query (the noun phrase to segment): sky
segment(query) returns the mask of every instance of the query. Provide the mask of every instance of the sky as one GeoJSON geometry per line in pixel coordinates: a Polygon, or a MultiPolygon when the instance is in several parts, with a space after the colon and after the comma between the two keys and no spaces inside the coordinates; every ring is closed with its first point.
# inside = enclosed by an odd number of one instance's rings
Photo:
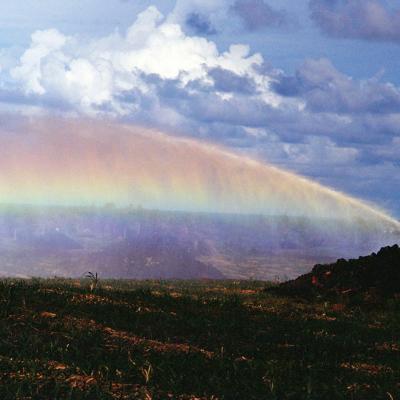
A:
{"type": "Polygon", "coordinates": [[[159,129],[168,133],[214,143],[311,178],[325,185],[378,205],[400,219],[400,6],[397,1],[365,0],[190,0],[181,1],[108,0],[101,3],[97,0],[26,0],[0,2],[0,125],[6,128],[10,123],[10,115],[22,118],[49,115],[114,119],[125,123],[159,129]]]}

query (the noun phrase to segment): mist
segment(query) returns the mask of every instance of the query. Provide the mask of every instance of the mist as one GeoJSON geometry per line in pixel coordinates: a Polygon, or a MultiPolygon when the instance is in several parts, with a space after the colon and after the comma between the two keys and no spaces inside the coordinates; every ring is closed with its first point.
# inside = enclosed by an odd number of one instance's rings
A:
{"type": "Polygon", "coordinates": [[[1,131],[0,166],[1,203],[18,204],[78,206],[103,205],[110,202],[119,207],[140,206],[150,209],[245,214],[279,215],[344,219],[362,219],[371,224],[381,224],[398,229],[400,224],[384,212],[361,201],[350,197],[302,177],[267,164],[243,157],[210,144],[174,137],[152,130],[102,121],[51,119],[43,119],[20,123],[14,132],[1,131]]]}
{"type": "Polygon", "coordinates": [[[42,118],[10,124],[0,132],[0,276],[80,276],[89,269],[95,269],[104,277],[148,279],[170,278],[187,279],[201,278],[224,279],[272,279],[276,277],[295,277],[307,271],[315,264],[377,251],[381,246],[395,243],[400,237],[400,223],[380,209],[297,175],[258,161],[235,154],[212,144],[177,137],[153,130],[106,121],[50,119],[42,118]]]}

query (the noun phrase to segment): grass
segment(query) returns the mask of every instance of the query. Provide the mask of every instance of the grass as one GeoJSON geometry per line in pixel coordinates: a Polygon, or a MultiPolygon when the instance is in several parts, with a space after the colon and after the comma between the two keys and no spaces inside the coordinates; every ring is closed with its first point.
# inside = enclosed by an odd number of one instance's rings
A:
{"type": "Polygon", "coordinates": [[[393,299],[378,303],[355,300],[310,300],[281,297],[264,291],[266,283],[233,281],[165,282],[101,281],[95,290],[90,290],[90,280],[7,280],[0,281],[0,399],[215,399],[363,399],[400,399],[400,299],[393,299]]]}

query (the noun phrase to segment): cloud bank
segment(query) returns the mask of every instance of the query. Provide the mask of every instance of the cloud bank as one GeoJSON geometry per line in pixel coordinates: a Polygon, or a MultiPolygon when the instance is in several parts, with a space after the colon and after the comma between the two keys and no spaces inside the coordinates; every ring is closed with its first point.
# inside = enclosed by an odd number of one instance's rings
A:
{"type": "Polygon", "coordinates": [[[234,2],[178,2],[172,13],[165,16],[153,5],[141,13],[125,32],[117,31],[107,36],[88,39],[73,35],[66,35],[55,29],[37,31],[32,34],[30,45],[13,61],[6,55],[0,59],[0,101],[3,112],[17,109],[22,114],[60,113],[75,116],[106,117],[217,142],[254,157],[269,161],[360,197],[365,197],[393,210],[399,200],[393,192],[393,187],[400,184],[400,166],[398,162],[400,130],[400,88],[384,80],[381,74],[363,80],[355,79],[337,69],[332,61],[326,58],[304,60],[293,74],[288,74],[272,65],[261,55],[242,43],[233,43],[223,50],[212,39],[221,13],[234,6],[242,5],[242,17],[249,6],[265,7],[266,2],[245,0],[234,2]],[[191,23],[191,32],[185,29],[191,23]],[[371,192],[371,187],[380,188],[371,192]]]}

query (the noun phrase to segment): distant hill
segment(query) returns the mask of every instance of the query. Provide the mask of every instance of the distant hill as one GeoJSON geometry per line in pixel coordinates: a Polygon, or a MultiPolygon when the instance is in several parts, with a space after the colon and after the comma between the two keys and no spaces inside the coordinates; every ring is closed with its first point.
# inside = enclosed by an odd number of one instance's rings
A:
{"type": "Polygon", "coordinates": [[[301,276],[294,280],[281,284],[278,290],[285,293],[290,293],[302,295],[306,295],[312,292],[317,293],[331,294],[338,293],[344,294],[363,293],[372,291],[383,296],[389,296],[400,292],[400,249],[398,245],[382,247],[378,253],[372,253],[371,255],[348,260],[340,259],[335,263],[324,265],[316,265],[310,273],[301,276]]]}
{"type": "Polygon", "coordinates": [[[31,243],[33,247],[39,250],[51,252],[57,251],[82,249],[82,245],[80,245],[77,241],[72,239],[65,234],[61,232],[55,231],[51,231],[34,238],[31,243]]]}
{"type": "Polygon", "coordinates": [[[223,214],[151,210],[129,207],[124,209],[113,207],[62,207],[0,206],[0,276],[52,276],[77,277],[88,271],[98,272],[107,277],[147,279],[154,278],[180,278],[184,279],[211,278],[268,280],[295,278],[309,271],[316,263],[331,263],[339,257],[349,258],[374,251],[382,246],[400,241],[400,233],[392,227],[361,220],[298,217],[285,215],[279,216],[223,214]]]}
{"type": "Polygon", "coordinates": [[[189,247],[182,246],[176,238],[172,236],[165,236],[163,237],[157,237],[146,240],[126,241],[109,246],[99,252],[95,253],[90,257],[93,268],[100,273],[102,277],[132,279],[223,279],[224,275],[214,267],[205,264],[197,260],[189,247]]]}

